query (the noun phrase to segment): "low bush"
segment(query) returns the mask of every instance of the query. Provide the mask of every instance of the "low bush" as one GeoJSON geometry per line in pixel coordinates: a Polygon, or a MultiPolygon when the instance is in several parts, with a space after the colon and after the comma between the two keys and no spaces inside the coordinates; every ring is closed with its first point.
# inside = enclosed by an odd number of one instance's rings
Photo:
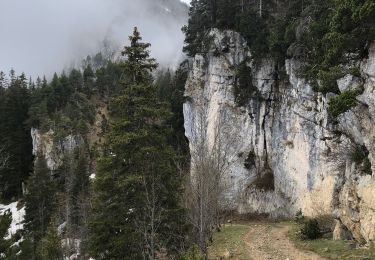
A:
{"type": "Polygon", "coordinates": [[[181,258],[181,260],[203,260],[204,258],[201,253],[198,246],[197,245],[193,245],[195,246],[190,247],[181,258]]]}
{"type": "Polygon", "coordinates": [[[251,67],[247,65],[247,61],[246,60],[237,66],[236,78],[234,86],[234,91],[235,101],[238,106],[245,106],[250,99],[255,98],[260,98],[260,94],[258,88],[253,84],[253,80],[252,71],[251,67]]]}
{"type": "Polygon", "coordinates": [[[351,158],[352,162],[356,163],[356,165],[358,165],[363,173],[370,175],[372,175],[371,163],[368,157],[369,153],[368,149],[363,145],[358,145],[353,150],[351,154],[351,158]]]}
{"type": "Polygon", "coordinates": [[[305,220],[301,229],[301,233],[304,239],[312,240],[317,239],[321,236],[321,234],[318,222],[316,219],[307,219],[306,222],[305,220]]]}
{"type": "Polygon", "coordinates": [[[354,90],[349,90],[342,93],[338,96],[336,97],[331,99],[329,103],[329,110],[332,116],[335,118],[351,109],[352,107],[356,106],[357,102],[356,98],[359,94],[358,91],[354,90]]]}

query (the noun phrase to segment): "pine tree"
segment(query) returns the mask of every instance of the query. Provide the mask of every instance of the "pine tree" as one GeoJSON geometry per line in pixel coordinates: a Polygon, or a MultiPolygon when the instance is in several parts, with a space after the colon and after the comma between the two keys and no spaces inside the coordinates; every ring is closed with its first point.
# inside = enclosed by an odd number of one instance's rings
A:
{"type": "Polygon", "coordinates": [[[59,235],[57,233],[56,228],[55,226],[51,224],[48,228],[47,232],[45,236],[39,243],[38,248],[38,259],[45,260],[64,260],[63,249],[61,245],[61,239],[59,235]]]}
{"type": "Polygon", "coordinates": [[[55,198],[56,187],[51,175],[50,170],[48,169],[46,160],[42,154],[38,154],[35,163],[34,172],[29,179],[27,185],[27,193],[25,197],[25,209],[26,213],[25,218],[25,228],[27,232],[27,236],[31,238],[34,246],[34,254],[36,251],[37,244],[45,235],[57,202],[55,198]]]}
{"type": "Polygon", "coordinates": [[[0,143],[6,150],[6,152],[9,157],[8,163],[6,168],[0,171],[0,191],[4,199],[11,199],[22,195],[22,183],[28,176],[31,170],[32,158],[31,152],[32,148],[32,142],[30,134],[30,130],[25,123],[28,118],[28,114],[30,94],[27,85],[26,77],[23,75],[16,77],[13,70],[8,87],[0,92],[2,92],[0,99],[1,103],[0,104],[0,143]]]}
{"type": "Polygon", "coordinates": [[[87,95],[91,95],[92,93],[93,92],[97,90],[95,89],[96,90],[93,89],[95,81],[94,79],[95,75],[95,74],[90,64],[88,64],[85,68],[83,74],[84,87],[84,91],[87,95]]]}
{"type": "Polygon", "coordinates": [[[183,49],[186,54],[191,57],[196,56],[194,55],[203,51],[206,40],[206,34],[208,29],[212,28],[213,25],[212,20],[212,16],[210,13],[210,0],[192,0],[190,4],[188,25],[183,27],[183,31],[185,34],[185,45],[183,49]]]}
{"type": "MultiPolygon", "coordinates": [[[[70,241],[77,238],[83,240],[87,240],[87,225],[86,220],[87,216],[87,204],[89,193],[89,189],[88,162],[85,149],[88,148],[83,146],[65,155],[64,162],[62,168],[62,172],[64,176],[64,200],[60,203],[62,212],[64,212],[65,218],[65,230],[66,240],[70,241]]],[[[69,243],[70,246],[73,243],[69,243]]]]}
{"type": "Polygon", "coordinates": [[[97,259],[155,259],[158,252],[164,248],[170,252],[176,251],[178,239],[172,239],[179,233],[182,217],[175,220],[176,216],[182,215],[183,211],[180,207],[181,181],[173,162],[175,157],[173,149],[168,145],[166,135],[170,132],[166,122],[170,115],[165,103],[160,102],[157,97],[157,90],[152,81],[151,73],[157,66],[155,60],[149,57],[149,43],[143,43],[136,27],[133,34],[130,38],[131,45],[124,48],[123,55],[127,58],[122,66],[126,77],[121,83],[122,90],[120,95],[113,99],[110,106],[111,118],[111,126],[106,138],[106,146],[105,153],[99,160],[97,177],[94,184],[94,196],[92,217],[90,225],[90,250],[93,257],[97,259]]]}

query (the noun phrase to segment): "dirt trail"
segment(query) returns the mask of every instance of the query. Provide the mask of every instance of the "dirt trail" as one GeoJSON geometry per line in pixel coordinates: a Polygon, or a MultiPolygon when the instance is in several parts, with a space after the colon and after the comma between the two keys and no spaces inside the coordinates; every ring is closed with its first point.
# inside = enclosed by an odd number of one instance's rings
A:
{"type": "Polygon", "coordinates": [[[312,252],[305,251],[295,247],[288,237],[287,234],[292,227],[286,223],[255,223],[250,225],[250,229],[245,238],[248,251],[252,259],[257,260],[322,260],[325,259],[312,252]]]}

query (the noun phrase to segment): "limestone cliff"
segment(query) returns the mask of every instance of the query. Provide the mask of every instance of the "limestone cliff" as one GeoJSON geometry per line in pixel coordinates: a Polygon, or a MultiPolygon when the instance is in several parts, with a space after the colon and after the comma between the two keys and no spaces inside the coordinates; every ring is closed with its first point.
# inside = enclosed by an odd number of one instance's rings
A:
{"type": "Polygon", "coordinates": [[[69,134],[62,138],[56,138],[55,133],[51,128],[47,133],[35,128],[31,128],[31,134],[33,146],[33,154],[36,155],[39,153],[43,154],[47,162],[48,168],[53,171],[59,168],[63,161],[64,155],[71,152],[76,148],[86,144],[91,148],[93,146],[100,146],[102,143],[103,130],[107,122],[108,114],[108,109],[106,103],[95,101],[96,107],[95,119],[92,125],[90,125],[88,133],[84,135],[80,134],[69,134]]]}
{"type": "Polygon", "coordinates": [[[375,122],[375,43],[370,48],[369,58],[360,63],[361,79],[348,75],[338,82],[341,90],[363,86],[364,92],[357,98],[359,105],[338,117],[337,122],[331,118],[328,109],[328,103],[333,94],[322,95],[312,90],[311,86],[304,79],[299,77],[297,72],[300,66],[298,60],[286,60],[285,64],[287,76],[276,70],[274,61],[265,59],[257,63],[251,62],[253,82],[258,94],[249,100],[245,106],[238,106],[235,101],[234,90],[236,79],[236,67],[251,55],[243,38],[235,32],[211,30],[213,41],[208,53],[196,55],[186,86],[184,110],[186,135],[190,142],[191,155],[198,154],[201,148],[220,153],[220,158],[226,166],[225,174],[224,207],[228,209],[234,209],[241,213],[264,213],[274,217],[292,217],[300,209],[306,216],[331,216],[349,229],[356,239],[369,241],[375,241],[375,145],[375,130],[372,126],[375,122]],[[364,146],[372,166],[372,176],[360,170],[362,166],[352,162],[349,152],[359,146],[364,146]]]}

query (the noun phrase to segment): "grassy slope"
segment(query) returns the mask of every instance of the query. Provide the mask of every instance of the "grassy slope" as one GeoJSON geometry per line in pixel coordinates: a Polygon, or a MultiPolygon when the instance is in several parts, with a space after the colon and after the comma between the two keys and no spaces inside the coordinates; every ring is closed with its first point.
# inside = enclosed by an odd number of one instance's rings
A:
{"type": "Polygon", "coordinates": [[[215,232],[213,238],[213,244],[209,248],[209,259],[218,259],[221,257],[226,257],[230,256],[233,259],[244,259],[248,260],[252,258],[247,254],[246,246],[244,238],[247,233],[248,233],[249,229],[249,225],[241,224],[235,224],[237,225],[227,226],[223,227],[221,232],[215,232]]]}
{"type": "Polygon", "coordinates": [[[312,251],[328,259],[341,260],[353,260],[357,259],[366,260],[375,259],[375,249],[356,249],[352,242],[348,241],[335,240],[329,239],[303,240],[300,239],[298,230],[301,228],[298,224],[293,224],[293,228],[289,234],[290,239],[294,242],[297,247],[308,250],[312,251]]]}
{"type": "MultiPolygon", "coordinates": [[[[292,228],[289,234],[290,238],[299,248],[312,251],[328,259],[343,260],[354,260],[358,259],[365,260],[375,260],[375,249],[355,249],[349,241],[335,241],[328,239],[306,240],[301,240],[298,235],[299,225],[290,222],[286,222],[293,227],[292,228]]],[[[238,224],[230,226],[228,225],[223,227],[221,232],[214,232],[213,241],[209,248],[209,259],[220,259],[220,257],[226,257],[226,259],[242,259],[250,260],[251,258],[246,249],[245,237],[249,230],[251,224],[255,224],[250,222],[245,224],[238,224]]]]}

